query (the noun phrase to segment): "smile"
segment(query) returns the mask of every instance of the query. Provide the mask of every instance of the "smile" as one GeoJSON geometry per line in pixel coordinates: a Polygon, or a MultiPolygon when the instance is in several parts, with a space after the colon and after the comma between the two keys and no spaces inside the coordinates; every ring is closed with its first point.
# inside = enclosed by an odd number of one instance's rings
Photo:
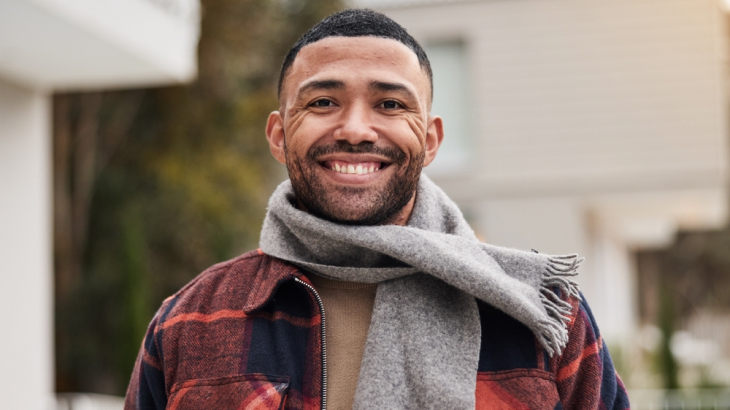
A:
{"type": "Polygon", "coordinates": [[[323,162],[322,166],[332,171],[344,174],[355,174],[360,175],[373,173],[378,171],[388,165],[381,162],[360,162],[356,163],[343,161],[332,160],[323,162]]]}

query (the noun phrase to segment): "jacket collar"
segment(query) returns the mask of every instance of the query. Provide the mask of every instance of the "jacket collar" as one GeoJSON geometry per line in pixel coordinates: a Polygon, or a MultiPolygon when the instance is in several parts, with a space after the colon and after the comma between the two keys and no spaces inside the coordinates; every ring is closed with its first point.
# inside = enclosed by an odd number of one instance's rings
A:
{"type": "Polygon", "coordinates": [[[309,283],[309,280],[292,264],[265,254],[261,249],[256,250],[260,256],[260,262],[259,266],[250,282],[251,286],[245,297],[243,309],[246,314],[250,314],[258,310],[267,304],[273,297],[276,291],[281,284],[295,278],[299,278],[309,283]]]}

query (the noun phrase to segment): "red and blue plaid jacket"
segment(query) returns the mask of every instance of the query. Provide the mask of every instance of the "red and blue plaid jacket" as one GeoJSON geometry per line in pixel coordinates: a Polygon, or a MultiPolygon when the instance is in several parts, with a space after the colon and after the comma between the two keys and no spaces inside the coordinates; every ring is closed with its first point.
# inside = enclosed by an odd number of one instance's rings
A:
{"type": "MultiPolygon", "coordinates": [[[[310,282],[295,266],[256,251],[211,267],[163,303],[150,325],[135,366],[127,394],[125,410],[181,409],[321,409],[326,391],[325,367],[322,352],[322,317],[319,303],[310,282]]],[[[629,409],[629,401],[623,385],[618,376],[587,304],[576,299],[567,299],[573,306],[569,342],[562,355],[550,358],[526,326],[485,303],[479,302],[482,336],[476,391],[477,409],[629,409]]]]}

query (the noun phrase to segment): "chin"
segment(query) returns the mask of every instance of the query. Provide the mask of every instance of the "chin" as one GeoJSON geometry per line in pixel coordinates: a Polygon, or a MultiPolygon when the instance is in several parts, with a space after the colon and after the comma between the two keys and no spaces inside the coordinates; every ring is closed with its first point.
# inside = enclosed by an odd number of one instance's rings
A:
{"type": "Polygon", "coordinates": [[[382,222],[383,219],[387,219],[387,215],[383,215],[383,210],[379,209],[373,209],[373,207],[353,206],[340,206],[343,204],[338,204],[338,206],[333,206],[332,202],[324,204],[320,203],[316,204],[311,204],[308,208],[314,214],[323,219],[340,224],[353,225],[376,225],[382,222]]]}
{"type": "Polygon", "coordinates": [[[360,196],[352,197],[344,201],[339,195],[335,198],[319,198],[309,203],[304,203],[305,207],[313,214],[322,219],[341,224],[348,225],[359,225],[370,226],[387,224],[397,219],[403,209],[408,202],[410,198],[403,198],[403,200],[393,201],[393,198],[383,194],[370,197],[368,200],[360,196]]]}

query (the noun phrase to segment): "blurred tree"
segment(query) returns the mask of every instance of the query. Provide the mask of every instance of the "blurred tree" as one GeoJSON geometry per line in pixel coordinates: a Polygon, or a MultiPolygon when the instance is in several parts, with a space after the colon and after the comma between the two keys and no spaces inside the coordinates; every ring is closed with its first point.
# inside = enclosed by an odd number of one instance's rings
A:
{"type": "Polygon", "coordinates": [[[191,85],[165,88],[56,95],[54,102],[54,239],[56,282],[56,324],[57,390],[123,394],[142,338],[157,305],[208,266],[255,247],[270,191],[286,175],[269,155],[263,132],[267,115],[277,107],[276,82],[282,58],[298,37],[320,19],[343,6],[333,0],[202,0],[203,13],[199,51],[199,78],[191,85]]]}
{"type": "MultiPolygon", "coordinates": [[[[730,312],[730,225],[720,230],[680,232],[672,245],[664,249],[641,251],[637,253],[639,280],[639,312],[643,322],[657,324],[663,334],[657,354],[657,364],[663,380],[664,388],[679,388],[679,365],[670,348],[671,337],[675,330],[681,330],[684,324],[699,311],[704,310],[719,312],[730,312]]],[[[703,380],[704,384],[712,384],[713,380],[703,380]]]]}
{"type": "Polygon", "coordinates": [[[657,367],[662,377],[663,387],[666,389],[677,389],[680,387],[679,380],[679,366],[671,348],[671,341],[676,328],[676,317],[674,309],[675,304],[669,284],[664,282],[659,285],[659,293],[658,326],[662,333],[657,354],[657,367]]]}
{"type": "Polygon", "coordinates": [[[720,230],[680,232],[672,245],[664,249],[638,252],[640,271],[639,283],[641,294],[652,294],[653,298],[644,298],[640,301],[640,313],[644,320],[657,323],[661,301],[658,292],[660,283],[666,284],[668,297],[672,300],[676,325],[696,312],[698,308],[707,308],[728,311],[730,307],[730,225],[720,230]],[[651,273],[642,268],[642,263],[649,258],[656,259],[657,273],[651,273]]]}

